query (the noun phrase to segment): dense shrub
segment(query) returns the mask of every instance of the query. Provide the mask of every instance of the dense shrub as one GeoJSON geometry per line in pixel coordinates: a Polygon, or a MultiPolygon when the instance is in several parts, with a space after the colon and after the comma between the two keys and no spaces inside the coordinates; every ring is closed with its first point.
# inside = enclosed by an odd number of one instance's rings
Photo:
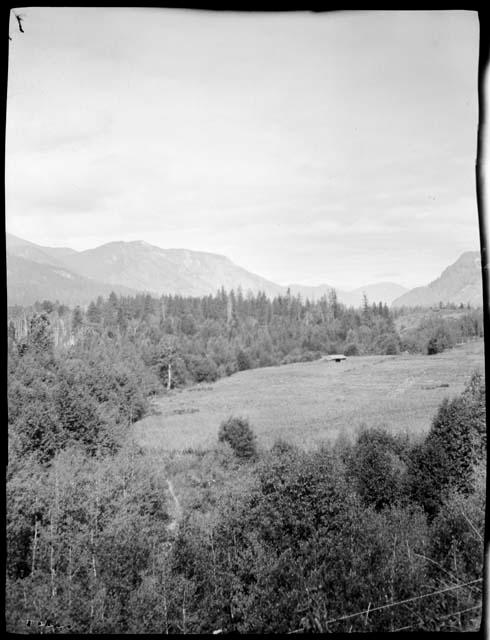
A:
{"type": "MultiPolygon", "coordinates": [[[[454,576],[461,584],[481,579],[483,574],[486,489],[485,465],[478,465],[475,469],[472,491],[464,493],[454,490],[450,491],[443,501],[430,529],[430,535],[427,554],[432,560],[427,568],[428,576],[433,584],[438,585],[449,576],[454,576]]],[[[447,593],[443,600],[435,601],[432,610],[432,616],[436,622],[435,628],[440,631],[478,631],[480,626],[483,584],[476,582],[468,588],[447,593]],[[448,611],[463,611],[458,616],[447,616],[448,611]]]]}
{"type": "Polygon", "coordinates": [[[344,350],[344,354],[347,356],[357,356],[360,354],[358,345],[354,343],[351,343],[346,346],[344,350]]]}
{"type": "Polygon", "coordinates": [[[401,336],[400,341],[400,351],[404,352],[413,353],[425,353],[427,349],[427,338],[416,329],[406,330],[401,336]]]}
{"type": "Polygon", "coordinates": [[[436,330],[435,334],[430,337],[427,346],[427,355],[433,355],[439,353],[452,346],[453,346],[453,341],[451,336],[448,330],[442,327],[441,327],[436,330]]]}
{"type": "MultiPolygon", "coordinates": [[[[400,328],[401,351],[425,353],[432,355],[439,353],[453,346],[459,342],[464,342],[470,339],[483,336],[483,319],[481,310],[474,310],[457,314],[453,317],[449,316],[441,317],[437,314],[420,309],[420,319],[416,325],[407,327],[402,324],[400,328]]],[[[394,315],[403,314],[403,310],[397,310],[394,315]]]]}
{"type": "Polygon", "coordinates": [[[218,369],[215,363],[211,358],[200,356],[194,356],[189,358],[187,364],[187,368],[194,381],[198,383],[203,382],[214,382],[218,377],[218,369]]]}
{"type": "Polygon", "coordinates": [[[322,356],[321,352],[317,351],[312,351],[308,350],[304,351],[298,348],[299,349],[295,349],[281,360],[281,364],[287,364],[301,362],[311,362],[320,359],[322,356]]]}
{"type": "Polygon", "coordinates": [[[403,499],[405,490],[404,477],[406,466],[404,460],[404,451],[406,445],[399,436],[395,437],[385,430],[380,428],[369,429],[363,428],[359,434],[355,443],[350,452],[348,467],[350,475],[354,480],[356,488],[365,505],[372,506],[377,510],[387,506],[393,505],[403,499]]]}
{"type": "Polygon", "coordinates": [[[221,423],[218,435],[219,442],[227,442],[232,448],[236,456],[240,458],[253,458],[256,454],[256,437],[252,429],[249,424],[248,420],[240,417],[230,417],[229,419],[221,423]]]}
{"type": "Polygon", "coordinates": [[[238,371],[243,371],[251,368],[251,361],[249,356],[244,350],[239,350],[236,357],[236,363],[238,371]]]}
{"type": "Polygon", "coordinates": [[[31,319],[25,341],[16,345],[12,344],[9,359],[8,397],[9,413],[9,434],[12,439],[11,455],[22,457],[34,452],[40,462],[46,462],[67,446],[78,443],[88,452],[93,454],[98,451],[114,452],[120,444],[122,429],[142,417],[148,406],[148,396],[159,388],[158,382],[150,369],[146,367],[132,344],[96,334],[86,333],[79,342],[63,351],[54,350],[51,330],[44,315],[31,319]]]}
{"type": "Polygon", "coordinates": [[[341,465],[334,455],[325,448],[311,454],[281,446],[274,448],[258,467],[258,485],[249,494],[223,504],[213,535],[216,552],[214,566],[209,566],[210,577],[215,573],[219,578],[219,592],[207,600],[207,610],[217,611],[212,623],[226,632],[261,633],[300,631],[349,631],[393,630],[397,626],[402,626],[408,615],[402,610],[379,614],[367,623],[361,618],[328,626],[326,620],[368,607],[370,602],[384,602],[387,594],[396,599],[416,594],[425,580],[424,561],[409,551],[423,552],[426,541],[426,522],[420,510],[386,510],[381,514],[365,508],[350,490],[341,465]]]}
{"type": "MultiPolygon", "coordinates": [[[[8,629],[22,631],[26,619],[56,618],[60,624],[71,624],[78,633],[207,633],[215,631],[249,633],[309,632],[384,632],[409,627],[413,630],[474,630],[478,629],[481,584],[424,598],[417,597],[458,581],[478,580],[482,574],[485,486],[483,464],[473,471],[464,492],[453,485],[440,499],[437,513],[431,522],[421,507],[403,497],[403,462],[412,460],[414,449],[407,440],[380,428],[359,433],[355,443],[339,440],[335,447],[323,446],[310,453],[279,439],[252,464],[242,465],[226,437],[216,449],[160,458],[128,446],[112,458],[87,455],[75,447],[56,454],[48,468],[27,459],[9,472],[7,536],[9,549],[7,588],[8,629]],[[171,477],[184,509],[175,534],[168,531],[174,504],[166,505],[167,481],[171,477]],[[377,607],[413,597],[410,606],[377,607]],[[343,617],[372,608],[369,616],[343,617]]],[[[484,393],[481,378],[474,377],[460,400],[477,436],[471,440],[476,459],[483,455],[484,393]]],[[[248,421],[232,417],[228,422],[249,434],[248,421]]],[[[438,414],[433,425],[444,432],[447,414],[438,414]]],[[[427,456],[424,471],[430,479],[435,459],[427,456]]],[[[416,446],[428,446],[425,439],[416,446]]]]}
{"type": "Polygon", "coordinates": [[[289,454],[298,454],[299,450],[297,446],[280,437],[274,441],[274,442],[271,448],[271,453],[276,456],[277,455],[279,456],[289,454]]]}
{"type": "Polygon", "coordinates": [[[400,351],[400,340],[395,336],[384,339],[381,346],[381,351],[386,355],[397,355],[400,351]]]}
{"type": "Polygon", "coordinates": [[[71,624],[77,633],[119,632],[126,629],[133,616],[130,606],[131,596],[140,586],[143,576],[154,573],[155,550],[168,540],[167,525],[169,520],[163,481],[158,468],[136,448],[129,446],[113,458],[86,457],[79,448],[70,448],[60,453],[48,468],[34,465],[23,467],[9,483],[7,509],[7,538],[10,558],[7,565],[9,601],[7,616],[8,627],[26,633],[26,619],[44,622],[50,618],[62,625],[71,624]]]}
{"type": "Polygon", "coordinates": [[[454,489],[465,492],[471,491],[474,466],[483,460],[486,453],[486,420],[485,393],[482,377],[476,373],[471,379],[462,395],[451,400],[444,399],[434,419],[429,433],[425,441],[413,447],[408,465],[408,482],[412,498],[421,504],[432,517],[436,514],[444,498],[450,490],[454,489]]]}

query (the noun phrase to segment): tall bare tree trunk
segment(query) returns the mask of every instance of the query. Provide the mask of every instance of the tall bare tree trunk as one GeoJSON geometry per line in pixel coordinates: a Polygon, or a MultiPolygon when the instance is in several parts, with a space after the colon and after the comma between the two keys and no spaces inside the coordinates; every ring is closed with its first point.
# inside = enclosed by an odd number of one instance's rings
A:
{"type": "Polygon", "coordinates": [[[92,632],[94,621],[95,609],[94,605],[95,599],[95,594],[97,586],[97,575],[95,551],[95,537],[97,532],[98,520],[99,499],[97,478],[95,478],[95,510],[92,528],[90,533],[91,551],[91,560],[93,580],[92,581],[93,586],[90,608],[90,634],[92,632]]]}
{"type": "Polygon", "coordinates": [[[184,586],[183,600],[182,607],[182,626],[183,634],[186,634],[186,611],[185,607],[186,591],[186,586],[184,586]]]}
{"type": "MultiPolygon", "coordinates": [[[[396,552],[397,535],[395,533],[393,544],[393,550],[391,570],[390,582],[391,602],[394,602],[394,598],[395,594],[394,590],[395,576],[396,552]]],[[[392,607],[390,610],[390,616],[391,620],[390,623],[392,633],[394,630],[394,611],[392,607]]]]}
{"type": "Polygon", "coordinates": [[[57,531],[57,522],[59,511],[59,485],[58,470],[56,466],[55,471],[55,486],[54,509],[50,509],[50,569],[51,591],[51,598],[56,598],[56,584],[55,580],[56,576],[55,548],[54,544],[56,531],[57,531]]]}
{"type": "Polygon", "coordinates": [[[37,548],[38,530],[38,520],[36,515],[35,517],[35,526],[34,533],[33,548],[32,555],[31,572],[31,576],[33,576],[35,571],[35,565],[37,548]]]}
{"type": "Polygon", "coordinates": [[[210,537],[210,541],[212,553],[213,561],[213,570],[214,594],[216,595],[217,591],[218,583],[216,572],[216,569],[217,563],[215,550],[213,537],[213,533],[211,530],[210,537]]]}
{"type": "Polygon", "coordinates": [[[55,576],[54,557],[54,548],[53,539],[54,535],[53,518],[53,514],[51,509],[50,511],[50,571],[51,593],[51,598],[54,598],[56,595],[55,576]]]}
{"type": "MultiPolygon", "coordinates": [[[[167,635],[169,634],[168,621],[168,616],[167,593],[167,583],[166,564],[165,564],[162,571],[163,593],[163,602],[165,622],[165,634],[167,635]]],[[[166,554],[164,559],[165,563],[166,563],[167,559],[166,554]]]]}
{"type": "Polygon", "coordinates": [[[68,608],[71,609],[72,595],[72,579],[73,573],[72,568],[73,570],[72,561],[72,552],[71,541],[70,544],[69,548],[68,569],[68,608]]]}

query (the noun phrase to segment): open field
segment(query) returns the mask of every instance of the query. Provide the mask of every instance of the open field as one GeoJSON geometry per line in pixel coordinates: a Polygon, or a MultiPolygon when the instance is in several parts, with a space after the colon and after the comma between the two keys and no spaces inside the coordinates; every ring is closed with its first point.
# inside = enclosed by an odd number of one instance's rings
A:
{"type": "Polygon", "coordinates": [[[144,446],[170,450],[191,447],[209,447],[215,445],[220,422],[231,415],[247,416],[258,437],[259,446],[269,447],[279,437],[308,448],[325,439],[335,439],[340,433],[351,434],[363,423],[368,426],[385,425],[393,431],[417,434],[427,431],[438,406],[444,397],[451,397],[461,392],[474,370],[484,373],[483,340],[464,344],[444,353],[431,356],[421,355],[377,356],[353,357],[342,363],[319,361],[248,370],[210,384],[204,384],[173,392],[154,401],[155,413],[134,424],[134,437],[144,446]]]}

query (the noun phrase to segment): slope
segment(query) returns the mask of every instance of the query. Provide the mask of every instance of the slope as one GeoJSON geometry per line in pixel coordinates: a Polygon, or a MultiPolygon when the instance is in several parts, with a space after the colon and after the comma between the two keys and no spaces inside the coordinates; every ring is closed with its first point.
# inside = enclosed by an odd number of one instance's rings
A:
{"type": "Polygon", "coordinates": [[[418,287],[395,299],[392,304],[394,307],[407,306],[434,306],[440,303],[469,304],[474,307],[482,306],[482,288],[481,261],[479,252],[465,252],[451,265],[445,269],[439,277],[426,286],[418,287]]]}
{"type": "Polygon", "coordinates": [[[47,299],[53,301],[57,300],[62,303],[71,306],[79,304],[84,306],[99,296],[107,297],[112,291],[120,295],[135,295],[138,291],[119,285],[113,285],[84,277],[69,270],[63,266],[37,262],[7,252],[7,302],[9,306],[18,305],[26,306],[47,299]]]}
{"type": "Polygon", "coordinates": [[[281,293],[283,288],[234,264],[231,260],[221,255],[180,249],[163,249],[141,241],[132,242],[113,242],[88,250],[65,256],[64,263],[73,270],[85,276],[113,284],[123,284],[136,289],[149,291],[159,295],[163,293],[195,296],[213,294],[222,286],[228,289],[242,287],[244,293],[249,290],[254,292],[263,291],[270,295],[281,293]]]}

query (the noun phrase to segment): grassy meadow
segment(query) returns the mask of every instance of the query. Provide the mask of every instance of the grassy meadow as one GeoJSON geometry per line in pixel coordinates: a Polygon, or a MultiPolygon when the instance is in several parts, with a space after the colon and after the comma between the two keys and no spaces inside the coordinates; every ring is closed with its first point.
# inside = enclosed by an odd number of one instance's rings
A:
{"type": "Polygon", "coordinates": [[[247,370],[211,384],[207,383],[172,392],[154,400],[153,413],[134,425],[134,438],[146,448],[181,450],[188,448],[206,448],[216,445],[219,423],[231,415],[248,417],[258,439],[259,446],[269,448],[278,437],[306,448],[313,448],[318,441],[337,438],[340,434],[351,435],[363,424],[367,426],[384,425],[395,432],[422,433],[428,430],[433,416],[443,398],[461,393],[474,370],[484,373],[484,348],[482,339],[461,345],[437,355],[412,355],[351,357],[342,363],[318,361],[247,370]]]}

